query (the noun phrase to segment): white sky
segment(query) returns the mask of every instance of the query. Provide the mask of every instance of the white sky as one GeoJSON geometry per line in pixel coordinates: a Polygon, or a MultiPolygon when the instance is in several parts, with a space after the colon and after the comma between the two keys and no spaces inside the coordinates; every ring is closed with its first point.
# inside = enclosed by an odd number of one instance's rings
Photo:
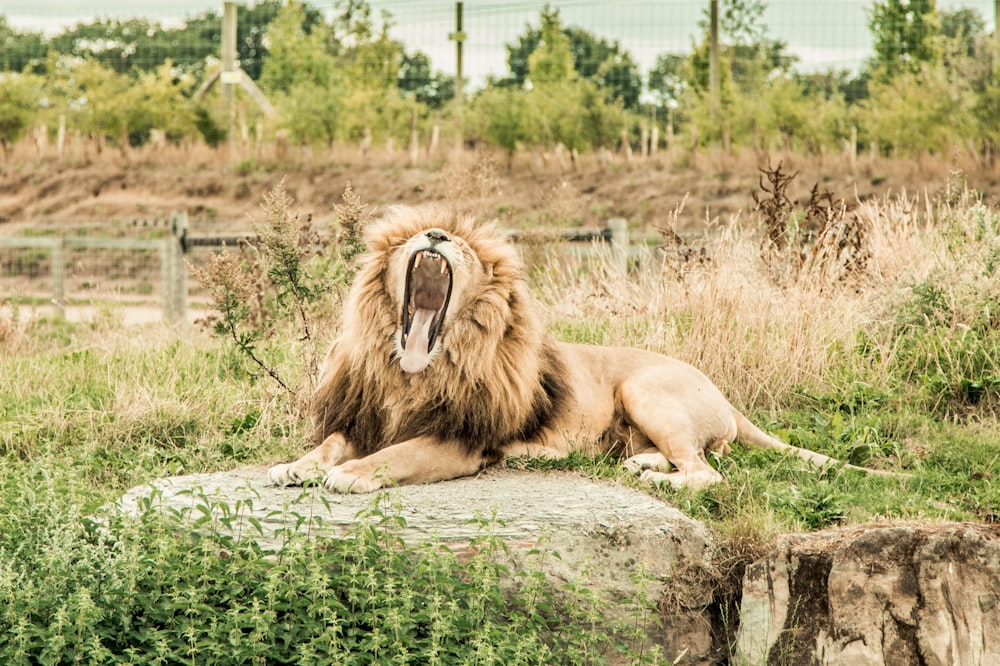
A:
{"type": "MultiPolygon", "coordinates": [[[[604,38],[619,41],[645,72],[662,52],[689,52],[707,0],[619,0],[612,2],[597,0],[554,0],[550,4],[559,9],[564,25],[576,25],[604,38]]],[[[765,0],[768,36],[788,41],[790,51],[800,57],[800,69],[857,68],[870,53],[871,41],[867,25],[870,0],[765,0]]],[[[159,0],[149,3],[124,0],[0,0],[0,12],[17,29],[41,30],[50,35],[79,22],[88,22],[99,17],[143,17],[171,25],[206,11],[221,13],[222,0],[159,0]]],[[[502,75],[507,71],[504,46],[524,33],[526,24],[538,25],[539,12],[546,3],[527,0],[465,0],[464,5],[464,30],[468,36],[465,44],[464,69],[472,84],[490,74],[502,75]]],[[[393,34],[411,50],[418,49],[430,56],[433,68],[446,73],[455,71],[455,45],[446,37],[455,28],[455,2],[448,0],[369,0],[374,10],[386,9],[394,16],[393,34]]],[[[991,31],[993,24],[993,0],[938,0],[939,9],[973,8],[982,15],[991,31]]],[[[319,0],[308,3],[326,12],[334,12],[335,0],[319,0]]]]}

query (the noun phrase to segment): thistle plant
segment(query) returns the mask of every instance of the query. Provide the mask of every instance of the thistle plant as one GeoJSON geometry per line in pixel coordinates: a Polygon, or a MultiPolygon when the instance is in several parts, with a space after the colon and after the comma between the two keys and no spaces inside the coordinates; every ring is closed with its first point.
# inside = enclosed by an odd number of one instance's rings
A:
{"type": "Polygon", "coordinates": [[[317,321],[322,317],[326,303],[338,303],[357,270],[357,258],[364,249],[363,232],[373,213],[348,184],[343,195],[344,203],[334,208],[341,229],[335,235],[314,227],[312,217],[293,210],[294,201],[281,182],[262,199],[263,221],[250,220],[255,237],[237,252],[225,248],[203,268],[191,267],[195,278],[209,293],[218,316],[215,326],[216,333],[231,340],[236,351],[293,397],[311,393],[318,375],[321,340],[316,335],[317,321]],[[279,369],[278,360],[282,354],[272,343],[281,327],[290,328],[302,360],[300,382],[290,381],[279,369]],[[261,350],[267,346],[273,347],[270,353],[261,350]]]}

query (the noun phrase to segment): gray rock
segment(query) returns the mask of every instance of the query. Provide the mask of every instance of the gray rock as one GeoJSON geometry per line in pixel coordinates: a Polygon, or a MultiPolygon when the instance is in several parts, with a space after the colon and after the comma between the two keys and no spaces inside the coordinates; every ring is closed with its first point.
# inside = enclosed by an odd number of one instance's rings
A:
{"type": "Polygon", "coordinates": [[[913,524],[854,528],[780,537],[774,553],[747,568],[744,580],[736,663],[755,664],[783,663],[879,666],[884,664],[975,665],[1000,664],[1000,527],[965,523],[959,524],[913,524]]]}
{"type": "MultiPolygon", "coordinates": [[[[299,527],[320,538],[336,538],[352,531],[360,514],[379,502],[387,513],[403,517],[406,526],[398,534],[409,543],[440,541],[459,554],[479,535],[484,519],[491,519],[491,533],[503,539],[515,567],[538,566],[553,581],[585,582],[610,602],[645,598],[666,608],[659,623],[655,612],[646,621],[645,631],[674,664],[705,663],[713,655],[712,586],[703,584],[716,575],[710,564],[714,541],[707,527],[642,491],[562,472],[532,472],[492,468],[476,477],[420,486],[405,486],[370,495],[337,495],[320,488],[279,488],[268,485],[264,468],[246,468],[229,472],[172,477],[129,491],[118,504],[124,512],[135,513],[147,505],[175,511],[189,511],[192,517],[223,514],[234,533],[257,540],[266,549],[278,547],[282,531],[307,518],[299,527]],[[560,556],[539,558],[528,554],[540,549],[560,556]]],[[[608,602],[607,608],[612,617],[622,605],[608,602]]]]}

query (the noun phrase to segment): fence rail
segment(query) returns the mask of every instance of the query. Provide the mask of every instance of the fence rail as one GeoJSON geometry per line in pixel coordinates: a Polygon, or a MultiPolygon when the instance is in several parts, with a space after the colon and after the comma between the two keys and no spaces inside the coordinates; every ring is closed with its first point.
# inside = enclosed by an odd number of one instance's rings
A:
{"type": "MultiPolygon", "coordinates": [[[[132,306],[139,302],[152,304],[161,311],[163,321],[173,324],[187,320],[191,297],[189,282],[189,264],[198,265],[207,259],[196,254],[203,248],[233,247],[256,240],[256,235],[248,233],[189,235],[187,214],[174,212],[168,220],[169,233],[162,238],[139,239],[85,237],[0,237],[0,304],[5,299],[50,303],[59,317],[65,317],[69,304],[88,303],[100,299],[111,305],[132,306]]],[[[595,243],[607,244],[612,260],[625,271],[630,254],[627,225],[623,218],[611,218],[603,230],[568,230],[547,234],[543,237],[570,244],[574,258],[588,254],[595,243]]],[[[506,232],[513,242],[527,242],[538,233],[511,230],[506,232]]]]}
{"type": "Polygon", "coordinates": [[[187,317],[187,270],[182,242],[186,234],[187,218],[184,213],[174,213],[169,220],[170,234],[160,239],[135,239],[80,237],[0,237],[0,296],[41,299],[50,302],[59,317],[65,316],[68,303],[77,300],[89,301],[100,295],[125,305],[159,294],[159,304],[164,320],[171,323],[182,321],[187,317]],[[48,288],[42,286],[48,278],[48,288]]]}

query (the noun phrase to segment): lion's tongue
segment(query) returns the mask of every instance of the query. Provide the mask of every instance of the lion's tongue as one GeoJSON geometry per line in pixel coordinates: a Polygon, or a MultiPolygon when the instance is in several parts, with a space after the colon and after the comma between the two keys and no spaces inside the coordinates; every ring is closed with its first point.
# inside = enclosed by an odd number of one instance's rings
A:
{"type": "Polygon", "coordinates": [[[425,369],[429,363],[429,339],[431,327],[436,313],[432,309],[419,308],[414,313],[410,329],[400,362],[402,370],[408,373],[418,373],[425,369]]]}

